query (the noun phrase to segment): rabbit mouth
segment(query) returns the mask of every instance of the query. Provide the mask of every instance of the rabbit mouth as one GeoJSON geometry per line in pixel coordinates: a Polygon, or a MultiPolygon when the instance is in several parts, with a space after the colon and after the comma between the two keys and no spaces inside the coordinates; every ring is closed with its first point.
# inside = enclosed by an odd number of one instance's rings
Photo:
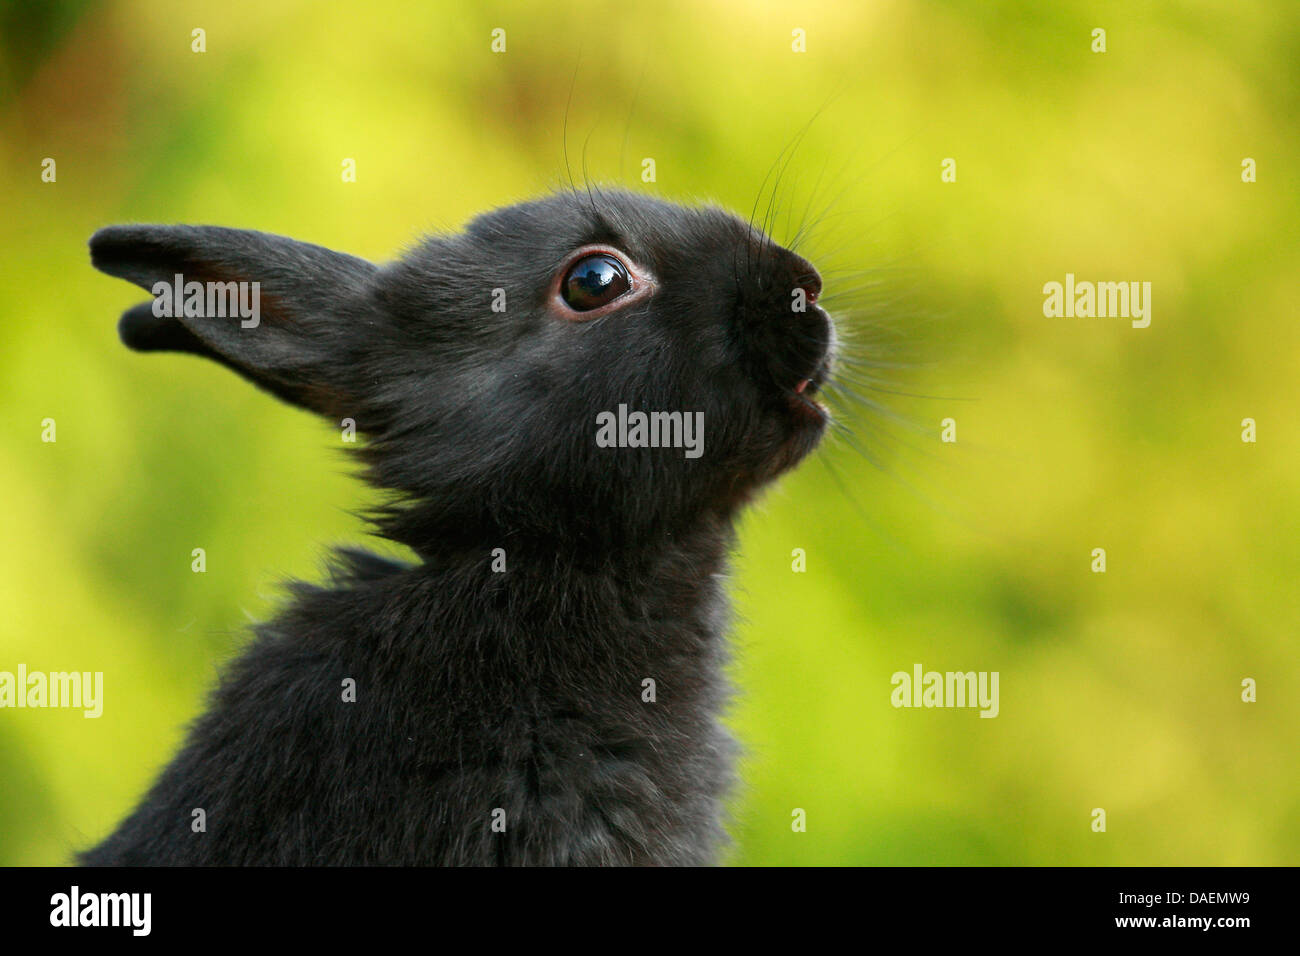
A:
{"type": "Polygon", "coordinates": [[[811,374],[799,380],[788,395],[789,404],[799,416],[825,421],[829,418],[829,411],[825,404],[818,397],[822,387],[830,376],[831,360],[829,356],[820,362],[811,374]]]}
{"type": "Polygon", "coordinates": [[[829,375],[828,363],[823,362],[814,371],[812,375],[801,380],[794,388],[794,393],[807,399],[812,400],[826,380],[829,375]]]}
{"type": "Polygon", "coordinates": [[[820,332],[825,338],[817,352],[806,359],[812,370],[803,374],[785,394],[798,420],[823,424],[830,420],[829,408],[820,400],[821,390],[832,374],[838,346],[838,340],[835,327],[829,316],[817,307],[814,311],[821,317],[823,324],[820,332]]]}
{"type": "Polygon", "coordinates": [[[763,483],[792,468],[815,449],[832,421],[831,413],[820,399],[820,394],[831,373],[833,363],[829,350],[811,371],[780,391],[782,409],[779,418],[780,439],[766,468],[763,483]]]}

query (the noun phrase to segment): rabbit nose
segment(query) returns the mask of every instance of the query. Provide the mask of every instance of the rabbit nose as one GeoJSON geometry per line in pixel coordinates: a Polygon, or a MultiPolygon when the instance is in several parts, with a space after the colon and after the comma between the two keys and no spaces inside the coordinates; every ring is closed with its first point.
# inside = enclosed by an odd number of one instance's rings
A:
{"type": "Polygon", "coordinates": [[[808,304],[815,304],[822,290],[822,280],[819,274],[814,270],[797,277],[796,282],[797,287],[803,290],[808,304]]]}

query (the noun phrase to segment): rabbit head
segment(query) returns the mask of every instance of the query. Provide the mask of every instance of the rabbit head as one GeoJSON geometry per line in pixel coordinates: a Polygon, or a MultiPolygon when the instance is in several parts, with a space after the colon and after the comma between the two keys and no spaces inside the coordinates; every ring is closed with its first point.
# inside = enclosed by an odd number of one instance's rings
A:
{"type": "Polygon", "coordinates": [[[427,238],[393,264],[381,266],[318,246],[252,231],[190,226],[112,226],[90,240],[94,266],[155,292],[155,299],[127,311],[118,328],[132,349],[184,351],[212,358],[286,401],[340,421],[351,418],[368,440],[359,448],[371,481],[399,495],[376,516],[386,533],[419,549],[446,535],[544,534],[562,542],[598,547],[680,529],[708,514],[728,517],[757,490],[804,457],[822,437],[829,417],[814,395],[830,372],[835,339],[832,321],[817,303],[822,281],[811,263],[776,244],[742,219],[713,206],[681,206],[623,191],[570,190],[480,215],[459,234],[427,238]]]}

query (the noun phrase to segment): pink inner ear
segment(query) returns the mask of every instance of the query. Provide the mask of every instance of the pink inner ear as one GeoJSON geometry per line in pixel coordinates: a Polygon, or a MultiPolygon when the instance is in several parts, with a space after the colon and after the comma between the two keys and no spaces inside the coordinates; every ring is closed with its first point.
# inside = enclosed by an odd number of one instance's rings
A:
{"type": "Polygon", "coordinates": [[[804,379],[798,383],[795,389],[796,394],[802,394],[806,389],[810,382],[810,379],[804,379]]]}

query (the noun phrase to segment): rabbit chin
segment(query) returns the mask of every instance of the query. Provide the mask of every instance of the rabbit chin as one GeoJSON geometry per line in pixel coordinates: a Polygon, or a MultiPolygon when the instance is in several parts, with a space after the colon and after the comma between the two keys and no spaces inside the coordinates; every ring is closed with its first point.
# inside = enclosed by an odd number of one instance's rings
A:
{"type": "Polygon", "coordinates": [[[724,509],[733,513],[750,505],[784,474],[791,470],[816,449],[822,438],[829,420],[829,416],[800,412],[796,414],[799,420],[787,425],[783,435],[758,466],[744,471],[742,475],[732,482],[723,498],[724,509]]]}
{"type": "Polygon", "coordinates": [[[775,475],[779,475],[792,468],[810,454],[820,443],[830,421],[830,415],[826,407],[815,400],[796,396],[797,400],[791,403],[791,423],[788,436],[777,453],[778,466],[775,475]]]}
{"type": "Polygon", "coordinates": [[[742,497],[744,501],[750,500],[754,494],[794,468],[815,450],[824,436],[831,419],[828,410],[816,400],[793,394],[782,416],[779,438],[764,457],[763,464],[756,471],[750,492],[742,497]]]}

